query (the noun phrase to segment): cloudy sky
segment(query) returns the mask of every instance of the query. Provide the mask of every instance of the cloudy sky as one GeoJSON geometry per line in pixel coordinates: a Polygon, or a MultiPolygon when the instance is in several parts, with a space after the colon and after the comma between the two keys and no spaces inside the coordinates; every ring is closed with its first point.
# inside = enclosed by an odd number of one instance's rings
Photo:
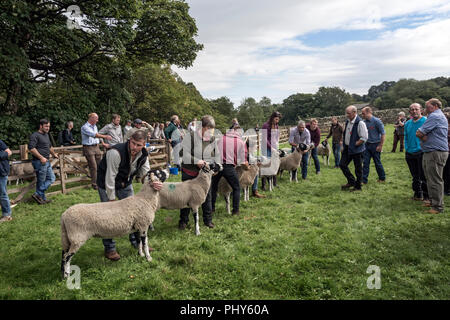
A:
{"type": "Polygon", "coordinates": [[[186,69],[173,68],[186,82],[192,82],[205,98],[229,97],[237,108],[245,97],[252,97],[258,100],[265,95],[274,103],[280,103],[290,95],[298,92],[313,93],[321,86],[338,86],[351,93],[366,94],[370,86],[386,81],[396,81],[402,78],[413,78],[421,80],[439,76],[450,76],[450,0],[276,0],[185,0],[190,6],[190,15],[195,18],[199,30],[197,41],[206,46],[198,55],[193,67],[186,69]]]}

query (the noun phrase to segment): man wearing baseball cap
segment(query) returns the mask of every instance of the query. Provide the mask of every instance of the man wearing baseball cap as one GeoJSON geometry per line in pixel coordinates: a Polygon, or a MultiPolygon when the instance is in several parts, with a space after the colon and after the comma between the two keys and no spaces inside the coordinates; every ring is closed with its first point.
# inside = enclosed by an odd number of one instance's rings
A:
{"type": "Polygon", "coordinates": [[[141,130],[145,132],[147,137],[149,133],[150,135],[153,133],[154,129],[151,125],[146,122],[141,120],[142,119],[136,118],[133,123],[134,125],[134,127],[126,132],[126,134],[124,138],[124,142],[126,142],[137,130],[141,130]]]}

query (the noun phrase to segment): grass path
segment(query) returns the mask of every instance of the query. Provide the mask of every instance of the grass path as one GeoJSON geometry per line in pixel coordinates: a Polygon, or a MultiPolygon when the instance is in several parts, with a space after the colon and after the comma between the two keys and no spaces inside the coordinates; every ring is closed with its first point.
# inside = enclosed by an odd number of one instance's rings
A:
{"type": "MultiPolygon", "coordinates": [[[[315,175],[313,166],[309,167],[308,180],[289,184],[287,173],[273,193],[266,192],[266,199],[241,202],[241,216],[227,216],[223,200],[219,199],[214,218],[215,230],[201,226],[202,236],[194,236],[192,216],[190,226],[185,232],[177,229],[179,212],[160,210],[155,221],[155,231],[150,234],[149,243],[155,249],[151,263],[138,256],[125,237],[116,240],[122,259],[115,263],[103,258],[103,247],[100,239],[90,239],[74,257],[73,263],[81,268],[81,290],[69,290],[60,278],[60,215],[71,205],[82,202],[98,202],[98,194],[92,190],[82,190],[66,195],[56,195],[48,206],[39,206],[33,203],[20,204],[13,211],[14,221],[0,224],[0,299],[448,299],[450,295],[450,198],[446,197],[445,214],[427,215],[420,204],[409,199],[412,195],[410,175],[403,154],[384,152],[381,157],[388,177],[386,184],[379,184],[373,164],[368,184],[361,193],[341,192],[340,186],[345,180],[340,170],[322,166],[322,175],[315,175]],[[381,271],[381,290],[369,290],[365,284],[369,276],[366,272],[369,265],[379,266],[381,271]]],[[[389,151],[392,144],[392,127],[389,125],[385,151],[389,151]]]]}

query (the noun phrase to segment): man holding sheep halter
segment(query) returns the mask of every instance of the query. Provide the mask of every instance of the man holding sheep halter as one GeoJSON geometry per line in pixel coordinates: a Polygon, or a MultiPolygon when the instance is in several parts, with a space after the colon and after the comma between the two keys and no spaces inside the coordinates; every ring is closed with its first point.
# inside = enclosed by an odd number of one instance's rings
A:
{"type": "MultiPolygon", "coordinates": [[[[206,165],[209,160],[220,164],[219,154],[216,152],[217,148],[217,142],[214,136],[215,121],[213,117],[209,115],[204,115],[201,120],[201,127],[194,131],[192,131],[182,140],[181,145],[180,156],[182,159],[182,181],[194,179],[198,175],[200,170],[206,165]]],[[[205,201],[202,205],[202,215],[204,224],[210,228],[214,228],[214,224],[212,222],[212,206],[211,187],[206,197],[205,201]]],[[[187,226],[189,219],[190,208],[185,208],[180,210],[179,230],[184,230],[187,226]]]]}
{"type": "MultiPolygon", "coordinates": [[[[132,196],[134,193],[132,183],[135,176],[140,177],[144,177],[150,169],[147,150],[145,149],[146,137],[146,133],[141,130],[137,130],[132,135],[128,141],[124,143],[120,143],[112,146],[103,157],[98,167],[98,173],[97,178],[98,190],[101,202],[115,201],[116,197],[120,200],[132,196]]],[[[120,256],[116,250],[114,239],[103,239],[103,244],[105,248],[105,257],[113,261],[119,260],[120,256]]],[[[139,231],[129,235],[131,244],[136,248],[139,244],[139,231]]],[[[156,181],[152,185],[155,190],[160,190],[162,186],[162,182],[156,181]]]]}

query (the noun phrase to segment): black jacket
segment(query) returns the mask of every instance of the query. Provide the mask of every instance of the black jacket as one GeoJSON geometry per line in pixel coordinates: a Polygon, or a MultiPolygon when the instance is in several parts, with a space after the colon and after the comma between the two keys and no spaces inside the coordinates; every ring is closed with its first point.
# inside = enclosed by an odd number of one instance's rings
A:
{"type": "MultiPolygon", "coordinates": [[[[138,160],[136,170],[133,175],[130,175],[131,163],[131,156],[129,152],[129,141],[117,144],[111,147],[115,149],[119,152],[121,159],[119,166],[118,174],[115,179],[115,186],[116,190],[124,188],[128,186],[132,183],[134,177],[145,162],[148,156],[148,152],[144,147],[142,150],[142,154],[138,160]]],[[[102,159],[98,166],[97,175],[97,184],[99,188],[105,189],[105,182],[107,166],[106,157],[106,153],[102,159]]]]}
{"type": "Polygon", "coordinates": [[[10,171],[10,167],[8,157],[8,153],[4,150],[8,149],[8,147],[1,139],[0,142],[0,176],[5,177],[3,176],[8,176],[10,171]]]}

